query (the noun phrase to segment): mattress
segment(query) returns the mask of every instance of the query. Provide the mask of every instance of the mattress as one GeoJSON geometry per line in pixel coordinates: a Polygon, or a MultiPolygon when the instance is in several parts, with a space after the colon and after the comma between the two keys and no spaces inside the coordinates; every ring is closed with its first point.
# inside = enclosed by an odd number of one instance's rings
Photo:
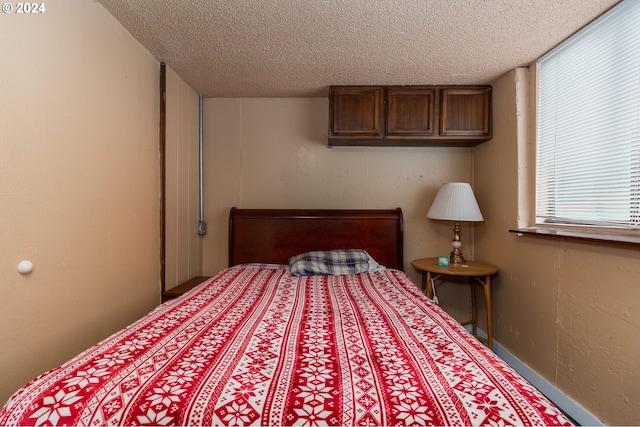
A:
{"type": "Polygon", "coordinates": [[[571,425],[558,409],[433,302],[427,299],[403,272],[392,269],[350,275],[293,277],[286,266],[245,265],[229,268],[183,296],[170,301],[61,366],[43,374],[15,393],[0,413],[0,425],[439,425],[571,425]]]}

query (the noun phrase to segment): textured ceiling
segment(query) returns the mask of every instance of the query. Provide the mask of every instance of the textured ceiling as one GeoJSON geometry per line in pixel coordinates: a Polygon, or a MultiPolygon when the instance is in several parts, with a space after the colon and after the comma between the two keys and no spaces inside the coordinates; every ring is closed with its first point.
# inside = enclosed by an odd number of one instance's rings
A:
{"type": "Polygon", "coordinates": [[[164,0],[97,0],[160,61],[164,61],[197,92],[207,97],[270,97],[327,96],[329,85],[346,84],[488,84],[515,67],[525,66],[615,4],[619,0],[164,0]]]}

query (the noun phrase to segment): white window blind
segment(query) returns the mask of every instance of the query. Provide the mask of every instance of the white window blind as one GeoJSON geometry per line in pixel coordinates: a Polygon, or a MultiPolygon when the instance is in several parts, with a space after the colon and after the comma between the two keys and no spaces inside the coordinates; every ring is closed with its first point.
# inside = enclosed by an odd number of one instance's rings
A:
{"type": "Polygon", "coordinates": [[[640,228],[640,0],[625,0],[538,60],[538,106],[536,170],[536,223],[541,224],[553,223],[630,228],[640,228]]]}

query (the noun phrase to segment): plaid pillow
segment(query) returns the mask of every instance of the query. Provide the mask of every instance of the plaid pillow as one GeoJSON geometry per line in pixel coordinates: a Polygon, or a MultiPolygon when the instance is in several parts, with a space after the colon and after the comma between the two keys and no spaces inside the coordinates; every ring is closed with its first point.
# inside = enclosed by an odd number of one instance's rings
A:
{"type": "Polygon", "coordinates": [[[289,259],[290,272],[294,276],[325,275],[346,275],[360,273],[368,271],[369,267],[369,256],[366,251],[357,249],[345,249],[343,250],[317,251],[309,252],[294,256],[289,259]]]}

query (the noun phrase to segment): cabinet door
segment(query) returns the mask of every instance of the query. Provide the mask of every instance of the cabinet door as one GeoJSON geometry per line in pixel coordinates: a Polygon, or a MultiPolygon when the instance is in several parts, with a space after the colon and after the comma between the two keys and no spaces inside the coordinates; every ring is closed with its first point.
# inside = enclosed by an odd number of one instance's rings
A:
{"type": "Polygon", "coordinates": [[[491,87],[478,87],[476,88],[441,88],[441,97],[440,135],[447,136],[457,136],[491,138],[491,107],[490,103],[491,95],[491,87]]]}
{"type": "Polygon", "coordinates": [[[383,131],[383,121],[382,117],[383,111],[383,87],[362,87],[332,86],[330,90],[330,136],[339,137],[382,137],[383,131]]]}
{"type": "Polygon", "coordinates": [[[434,109],[435,91],[434,87],[426,88],[413,87],[409,88],[401,87],[395,88],[393,87],[386,90],[387,99],[386,134],[397,136],[430,136],[434,135],[434,109]]]}

